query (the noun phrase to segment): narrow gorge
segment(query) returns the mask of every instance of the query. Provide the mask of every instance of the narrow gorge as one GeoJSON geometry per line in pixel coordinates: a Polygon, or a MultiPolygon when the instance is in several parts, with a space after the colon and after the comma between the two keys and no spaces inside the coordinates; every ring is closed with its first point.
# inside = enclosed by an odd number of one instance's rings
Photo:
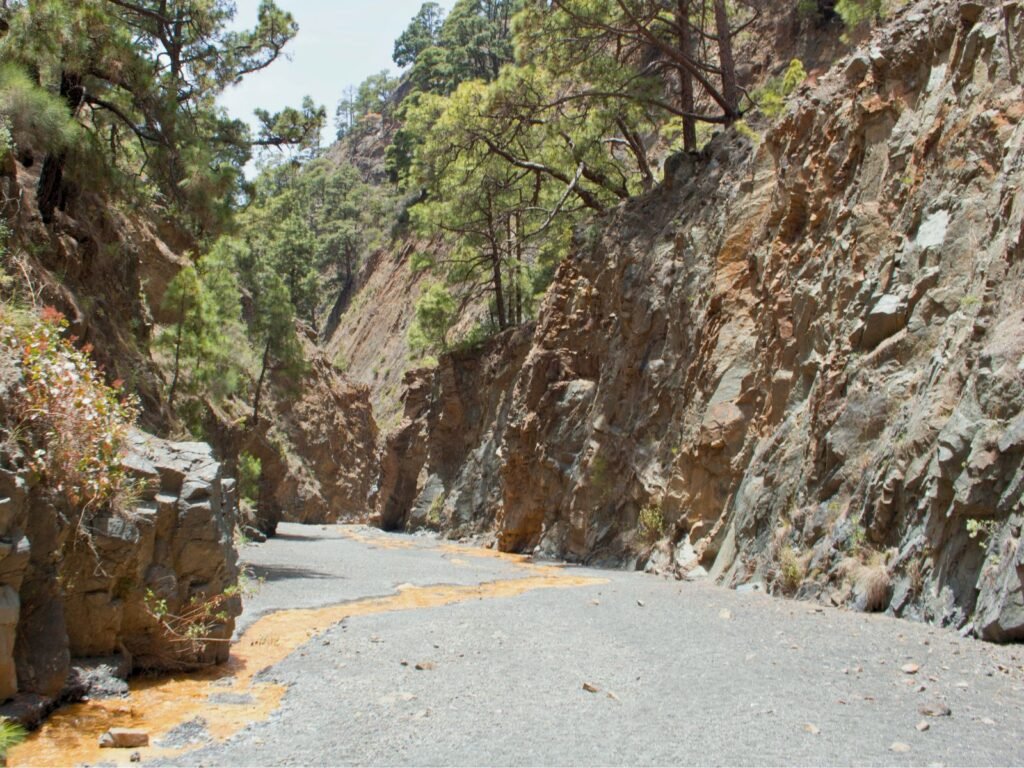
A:
{"type": "MultiPolygon", "coordinates": [[[[228,3],[29,0],[0,8],[0,190],[4,217],[0,298],[0,715],[8,724],[85,723],[90,701],[113,697],[101,714],[149,731],[169,701],[212,696],[197,743],[211,764],[260,761],[252,728],[277,728],[274,712],[305,712],[275,675],[320,645],[343,643],[347,617],[375,616],[409,640],[405,624],[439,605],[497,623],[506,597],[576,616],[567,601],[622,593],[675,634],[687,599],[706,644],[721,620],[790,611],[951,648],[964,638],[963,677],[994,664],[999,676],[959,703],[980,710],[1003,695],[1017,708],[1024,634],[1024,61],[1024,6],[1016,0],[652,1],[426,2],[394,46],[399,75],[375,74],[338,102],[336,141],[321,149],[327,113],[310,99],[246,125],[214,99],[275,61],[299,30],[291,12],[263,2],[253,30],[235,29],[228,3]],[[189,693],[152,692],[153,720],[117,708],[141,674],[185,674],[189,693]],[[368,571],[369,591],[347,593],[362,578],[324,547],[368,571]],[[908,623],[857,624],[862,614],[883,614],[908,623]],[[406,550],[409,562],[372,557],[406,550]]],[[[325,756],[327,763],[451,761],[455,752],[410,752],[389,737],[325,756]]],[[[853,741],[837,753],[793,751],[765,736],[766,752],[722,751],[723,762],[857,762],[853,741]]],[[[612,763],[720,761],[670,750],[628,755],[609,748],[612,763]]],[[[889,655],[880,634],[864,640],[914,685],[918,657],[889,655]]],[[[142,760],[186,765],[191,753],[167,740],[142,760]]],[[[600,761],[567,745],[550,756],[529,752],[525,763],[600,761]]],[[[514,764],[515,748],[500,745],[480,761],[514,764]]],[[[989,760],[1009,763],[1022,754],[998,740],[989,760]]],[[[73,749],[77,763],[126,751],[73,749]]],[[[829,675],[841,667],[824,646],[814,656],[829,675]]],[[[975,762],[950,744],[935,759],[975,762]]],[[[338,665],[363,669],[383,648],[338,665]]],[[[298,738],[296,755],[316,761],[317,749],[298,738]]],[[[584,684],[620,705],[615,687],[584,684]]],[[[628,633],[624,611],[605,630],[628,633]]]]}

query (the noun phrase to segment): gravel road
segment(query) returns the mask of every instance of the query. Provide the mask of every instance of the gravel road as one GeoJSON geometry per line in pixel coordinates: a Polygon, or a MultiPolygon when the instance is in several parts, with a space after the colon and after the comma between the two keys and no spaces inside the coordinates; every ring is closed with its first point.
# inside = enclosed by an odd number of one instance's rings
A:
{"type": "MultiPolygon", "coordinates": [[[[452,604],[353,616],[315,636],[260,678],[289,686],[281,705],[268,719],[165,765],[823,765],[1024,765],[1024,648],[999,647],[961,638],[954,632],[873,615],[864,615],[635,573],[564,568],[564,578],[587,576],[600,582],[566,588],[539,587],[512,597],[477,597],[452,604]]],[[[534,566],[474,554],[426,538],[390,536],[362,528],[281,526],[281,536],[243,551],[243,558],[266,580],[241,617],[240,631],[268,612],[295,607],[316,607],[392,594],[402,585],[470,585],[537,576],[534,566]]]]}

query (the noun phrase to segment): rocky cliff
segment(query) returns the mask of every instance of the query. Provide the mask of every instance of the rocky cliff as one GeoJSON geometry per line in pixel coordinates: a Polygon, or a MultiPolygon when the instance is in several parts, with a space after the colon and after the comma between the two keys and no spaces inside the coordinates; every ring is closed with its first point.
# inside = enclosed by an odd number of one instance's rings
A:
{"type": "Polygon", "coordinates": [[[1024,103],[1019,69],[1024,50],[1024,10],[1019,5],[948,1],[906,4],[869,41],[801,91],[780,122],[755,144],[734,132],[718,135],[701,155],[670,158],[663,187],[612,212],[578,235],[574,253],[560,268],[529,341],[507,336],[472,359],[446,358],[436,372],[410,375],[404,422],[389,438],[377,505],[383,525],[447,523],[451,530],[489,527],[503,550],[531,550],[593,563],[624,563],[716,579],[969,628],[990,640],[1024,639],[1024,550],[1020,550],[1024,449],[1024,273],[1024,103]]]}
{"type": "MultiPolygon", "coordinates": [[[[28,146],[0,157],[0,209],[12,234],[2,253],[3,270],[36,304],[53,306],[66,316],[78,344],[88,344],[110,380],[119,379],[142,400],[141,424],[158,435],[181,434],[182,428],[167,401],[169,373],[161,368],[150,349],[159,327],[176,320],[162,305],[168,285],[193,255],[197,244],[173,222],[159,220],[154,209],[130,211],[88,190],[76,190],[50,223],[43,223],[36,201],[40,163],[28,146]]],[[[248,430],[237,412],[247,413],[247,405],[235,403],[219,408],[209,405],[205,426],[218,456],[233,470],[241,450],[261,458],[264,465],[258,525],[270,533],[280,518],[301,522],[327,522],[364,511],[373,476],[366,464],[373,459],[377,431],[370,410],[369,392],[334,369],[309,339],[303,340],[308,372],[294,382],[276,374],[265,398],[268,412],[260,428],[248,430]]]]}
{"type": "Polygon", "coordinates": [[[355,384],[339,373],[308,339],[304,351],[309,364],[309,371],[297,380],[275,373],[274,391],[265,414],[255,426],[250,423],[211,425],[211,431],[219,435],[218,441],[234,457],[245,451],[261,461],[260,489],[254,525],[265,534],[273,534],[279,521],[306,523],[331,523],[366,518],[366,505],[376,474],[373,464],[378,436],[367,387],[355,384]]]}
{"type": "Polygon", "coordinates": [[[32,723],[63,697],[127,691],[122,680],[134,671],[179,668],[224,661],[241,603],[235,591],[239,574],[232,537],[237,505],[233,480],[225,479],[207,444],[168,442],[136,431],[124,461],[142,486],[136,503],[122,513],[86,514],[85,510],[69,509],[39,485],[37,476],[7,461],[0,475],[0,701],[16,697],[3,713],[32,723]]]}

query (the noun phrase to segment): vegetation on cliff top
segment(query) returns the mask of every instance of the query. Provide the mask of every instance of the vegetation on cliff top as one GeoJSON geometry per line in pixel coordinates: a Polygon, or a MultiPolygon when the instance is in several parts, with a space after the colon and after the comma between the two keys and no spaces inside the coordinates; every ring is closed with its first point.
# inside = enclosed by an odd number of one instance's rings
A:
{"type": "Polygon", "coordinates": [[[90,348],[78,349],[66,335],[67,321],[56,311],[46,308],[41,314],[5,303],[0,304],[0,346],[15,364],[17,381],[6,406],[4,430],[8,439],[4,452],[22,454],[28,468],[71,508],[81,509],[83,516],[124,504],[133,493],[133,481],[121,461],[128,434],[137,417],[138,403],[120,390],[120,382],[109,387],[89,354],[90,348]]]}
{"type": "Polygon", "coordinates": [[[234,8],[227,0],[14,0],[0,10],[0,115],[24,161],[42,161],[37,197],[43,220],[51,223],[86,187],[187,226],[193,245],[190,264],[168,286],[161,315],[171,321],[148,338],[165,373],[167,403],[199,435],[208,409],[222,407],[257,424],[268,381],[292,378],[303,369],[301,334],[328,333],[350,302],[366,255],[414,232],[433,245],[416,256],[433,277],[415,308],[410,346],[417,356],[440,352],[453,342],[451,328],[471,307],[481,321],[468,338],[477,339],[529,320],[581,222],[655,186],[666,155],[700,148],[702,125],[729,126],[760,105],[770,115],[803,77],[802,67],[791,66],[776,88],[746,93],[738,77],[735,50],[761,12],[756,2],[715,0],[558,0],[542,4],[513,0],[457,0],[449,13],[427,1],[395,43],[394,60],[405,74],[377,73],[343,95],[336,111],[338,135],[353,142],[377,129],[385,142],[390,185],[372,184],[337,154],[325,155],[316,146],[326,112],[308,100],[274,115],[260,110],[256,132],[217,108],[215,98],[228,85],[275,62],[298,31],[296,20],[269,0],[262,0],[254,29],[230,31],[234,8]],[[267,156],[256,182],[247,184],[241,169],[258,149],[288,147],[296,151],[267,156]]]}

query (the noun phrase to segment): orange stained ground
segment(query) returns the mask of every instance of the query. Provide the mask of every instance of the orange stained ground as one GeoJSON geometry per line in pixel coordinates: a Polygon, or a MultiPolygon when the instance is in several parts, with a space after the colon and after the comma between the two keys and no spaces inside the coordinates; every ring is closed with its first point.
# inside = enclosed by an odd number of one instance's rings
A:
{"type": "MultiPolygon", "coordinates": [[[[179,755],[194,748],[99,749],[98,738],[112,726],[145,730],[154,744],[179,725],[201,716],[211,737],[223,741],[249,724],[266,720],[279,705],[287,687],[254,679],[258,673],[278,663],[315,636],[347,618],[388,612],[431,608],[475,600],[516,596],[538,589],[578,587],[606,582],[602,579],[570,575],[558,567],[533,565],[518,556],[442,543],[441,551],[462,556],[493,558],[514,562],[532,575],[468,586],[447,585],[423,587],[403,585],[396,595],[367,599],[316,609],[285,610],[264,616],[251,625],[233,646],[229,661],[224,665],[194,673],[155,678],[133,679],[128,699],[91,701],[62,708],[23,744],[8,752],[8,766],[60,766],[100,762],[128,764],[132,753],[140,751],[142,759],[179,755]]],[[[380,548],[415,548],[416,544],[403,540],[391,540],[343,529],[345,536],[380,548]]]]}

